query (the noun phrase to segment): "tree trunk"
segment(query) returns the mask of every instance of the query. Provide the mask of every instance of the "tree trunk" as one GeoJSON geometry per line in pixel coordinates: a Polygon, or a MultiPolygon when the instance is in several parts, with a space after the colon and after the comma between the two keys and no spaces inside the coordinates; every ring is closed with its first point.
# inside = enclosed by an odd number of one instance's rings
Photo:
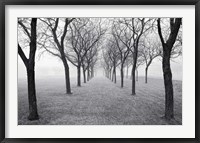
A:
{"type": "Polygon", "coordinates": [[[112,69],[112,67],[109,71],[109,77],[110,81],[111,79],[112,71],[111,73],[112,69]]]}
{"type": "Polygon", "coordinates": [[[28,92],[29,108],[29,114],[28,119],[31,120],[38,120],[39,118],[37,110],[37,101],[36,97],[35,80],[35,54],[37,46],[36,42],[37,38],[36,30],[37,24],[37,18],[32,18],[31,25],[31,37],[29,58],[28,63],[26,69],[27,67],[28,84],[28,92]]]}
{"type": "Polygon", "coordinates": [[[121,66],[121,85],[122,89],[124,85],[124,76],[123,67],[123,63],[121,66]]]}
{"type": "Polygon", "coordinates": [[[115,84],[116,82],[116,66],[114,62],[113,69],[113,73],[112,80],[115,84]]]}
{"type": "Polygon", "coordinates": [[[87,69],[87,81],[91,80],[90,79],[90,75],[89,66],[87,69]]]}
{"type": "Polygon", "coordinates": [[[86,83],[86,73],[85,72],[87,71],[83,70],[84,83],[86,83]]]}
{"type": "Polygon", "coordinates": [[[114,80],[114,69],[113,67],[112,78],[112,83],[114,80]]]}
{"type": "Polygon", "coordinates": [[[133,61],[132,75],[132,95],[135,95],[136,94],[135,89],[135,74],[137,61],[138,47],[138,45],[136,45],[136,47],[134,49],[135,52],[133,54],[133,59],[134,63],[133,61]]]}
{"type": "Polygon", "coordinates": [[[132,95],[135,95],[135,70],[133,65],[132,72],[132,95]]]}
{"type": "Polygon", "coordinates": [[[173,90],[172,75],[170,65],[170,52],[168,47],[163,48],[165,49],[163,53],[163,62],[162,60],[163,66],[163,74],[164,78],[165,92],[165,118],[168,119],[174,118],[174,109],[173,111],[174,107],[173,94],[173,90]]]}
{"type": "Polygon", "coordinates": [[[27,69],[28,85],[28,92],[29,108],[29,114],[28,119],[31,120],[38,120],[39,118],[37,108],[37,101],[36,96],[35,81],[35,73],[34,69],[27,69]]]}
{"type": "Polygon", "coordinates": [[[72,94],[70,84],[70,78],[69,71],[69,67],[65,58],[64,56],[62,59],[65,71],[65,75],[66,89],[66,93],[68,94],[72,94]]]}
{"type": "Polygon", "coordinates": [[[148,71],[148,65],[145,69],[145,83],[147,83],[147,79],[148,71]]]}
{"type": "Polygon", "coordinates": [[[77,86],[81,86],[81,66],[79,64],[77,67],[77,86]]]}
{"type": "Polygon", "coordinates": [[[64,47],[61,47],[60,45],[59,50],[61,55],[61,59],[63,63],[65,71],[65,75],[66,89],[66,94],[72,94],[71,90],[70,81],[70,75],[69,68],[65,55],[64,51],[64,47]]]}
{"type": "Polygon", "coordinates": [[[95,77],[94,76],[94,66],[91,66],[91,78],[95,77]]]}

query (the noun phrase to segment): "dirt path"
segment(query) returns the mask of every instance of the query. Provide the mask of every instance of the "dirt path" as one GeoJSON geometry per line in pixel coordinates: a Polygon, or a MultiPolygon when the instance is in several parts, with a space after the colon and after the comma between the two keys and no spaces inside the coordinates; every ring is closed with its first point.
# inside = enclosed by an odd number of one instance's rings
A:
{"type": "MultiPolygon", "coordinates": [[[[61,88],[63,87],[62,82],[57,81],[53,80],[57,87],[51,87],[51,81],[46,86],[41,83],[37,85],[41,88],[38,88],[38,107],[40,116],[40,121],[32,122],[27,121],[25,124],[54,124],[59,125],[63,124],[68,125],[131,125],[141,125],[146,124],[150,125],[159,124],[181,124],[181,93],[175,86],[175,120],[168,122],[161,118],[164,113],[164,94],[163,84],[162,80],[154,79],[150,79],[148,84],[144,84],[144,83],[141,79],[137,84],[136,96],[131,96],[131,80],[125,78],[125,87],[123,88],[120,87],[119,82],[116,84],[113,83],[108,79],[104,77],[96,77],[84,85],[82,82],[82,87],[77,87],[74,82],[72,88],[74,94],[70,95],[63,94],[64,90],[61,88]]],[[[24,118],[22,118],[20,123],[24,124],[24,118]]],[[[19,103],[20,106],[20,100],[19,103]]]]}

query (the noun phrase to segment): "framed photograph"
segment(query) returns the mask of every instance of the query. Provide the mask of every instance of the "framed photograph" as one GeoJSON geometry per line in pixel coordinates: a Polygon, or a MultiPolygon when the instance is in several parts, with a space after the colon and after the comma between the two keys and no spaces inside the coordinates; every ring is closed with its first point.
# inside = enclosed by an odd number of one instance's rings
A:
{"type": "Polygon", "coordinates": [[[57,1],[49,0],[36,1],[32,0],[10,0],[1,2],[0,31],[0,70],[1,91],[0,102],[0,142],[103,142],[178,142],[193,143],[200,142],[199,125],[199,112],[200,106],[198,85],[199,80],[198,71],[199,52],[200,16],[200,0],[149,0],[118,1],[64,0],[57,1]]]}

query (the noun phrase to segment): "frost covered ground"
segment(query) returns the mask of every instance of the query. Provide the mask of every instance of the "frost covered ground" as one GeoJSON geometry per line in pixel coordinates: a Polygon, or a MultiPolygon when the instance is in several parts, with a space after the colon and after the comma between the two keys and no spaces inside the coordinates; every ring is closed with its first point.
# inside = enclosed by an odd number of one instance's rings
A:
{"type": "Polygon", "coordinates": [[[117,84],[112,83],[110,80],[104,77],[95,77],[86,84],[82,83],[82,87],[76,87],[76,78],[72,79],[71,80],[73,95],[65,95],[65,82],[63,78],[56,78],[52,77],[45,79],[40,79],[36,80],[38,109],[40,117],[39,121],[27,121],[28,111],[28,106],[27,89],[26,80],[18,80],[18,125],[26,124],[59,125],[149,125],[182,124],[182,86],[181,81],[173,81],[174,86],[175,120],[167,121],[163,118],[164,112],[164,89],[163,80],[150,78],[149,77],[148,84],[144,84],[144,78],[139,78],[136,87],[136,96],[131,96],[131,80],[126,78],[124,88],[120,88],[120,82],[118,77],[117,84]]]}

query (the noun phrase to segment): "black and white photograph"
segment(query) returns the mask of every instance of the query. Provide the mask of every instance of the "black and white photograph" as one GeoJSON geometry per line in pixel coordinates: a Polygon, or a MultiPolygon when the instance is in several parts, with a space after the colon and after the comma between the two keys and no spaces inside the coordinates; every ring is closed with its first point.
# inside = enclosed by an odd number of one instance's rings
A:
{"type": "Polygon", "coordinates": [[[18,49],[17,68],[17,99],[18,125],[182,125],[182,86],[183,64],[182,49],[183,25],[181,17],[18,17],[17,22],[17,44],[18,49]]]}

